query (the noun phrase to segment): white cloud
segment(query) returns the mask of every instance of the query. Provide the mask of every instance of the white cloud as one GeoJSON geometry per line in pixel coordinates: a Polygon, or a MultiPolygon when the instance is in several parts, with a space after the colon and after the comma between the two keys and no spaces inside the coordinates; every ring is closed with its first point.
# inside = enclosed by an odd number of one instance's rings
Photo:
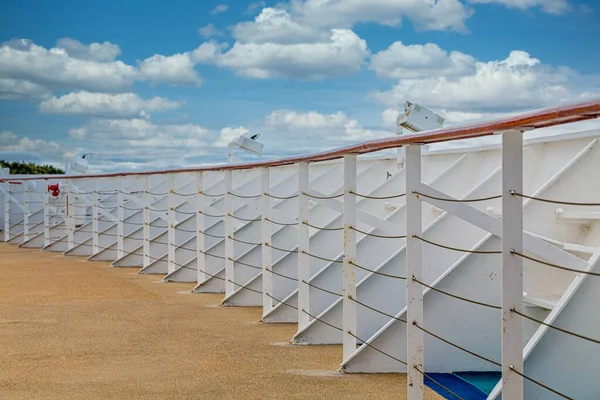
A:
{"type": "Polygon", "coordinates": [[[363,126],[355,119],[350,118],[342,111],[329,114],[323,114],[316,111],[301,112],[285,109],[274,111],[265,117],[263,129],[267,131],[272,137],[276,135],[276,139],[267,141],[270,143],[277,143],[278,147],[288,150],[295,149],[312,151],[325,148],[330,148],[344,144],[349,141],[361,141],[389,136],[394,132],[390,130],[368,129],[363,126]]]}
{"type": "Polygon", "coordinates": [[[146,100],[133,93],[111,94],[80,91],[67,94],[58,98],[56,96],[44,101],[39,105],[40,112],[58,114],[84,115],[97,117],[118,118],[124,118],[139,117],[148,118],[151,112],[174,109],[182,105],[182,102],[170,101],[160,97],[156,97],[146,100]]]}
{"type": "Polygon", "coordinates": [[[194,69],[196,62],[192,60],[190,53],[186,52],[172,55],[171,56],[155,55],[146,59],[139,63],[139,69],[141,74],[144,78],[154,82],[167,83],[174,85],[192,85],[199,86],[202,84],[202,80],[198,74],[194,69]]]}
{"type": "Polygon", "coordinates": [[[263,7],[266,5],[265,1],[258,1],[249,4],[246,9],[246,13],[254,13],[256,9],[258,9],[263,7]]]}
{"type": "Polygon", "coordinates": [[[0,100],[23,100],[27,101],[44,99],[50,97],[50,92],[42,86],[25,80],[17,79],[0,79],[0,100]]]}
{"type": "Polygon", "coordinates": [[[224,33],[219,30],[218,30],[212,23],[198,29],[198,34],[203,37],[208,38],[214,36],[220,36],[224,33]]]}
{"type": "Polygon", "coordinates": [[[282,44],[305,43],[320,41],[326,41],[329,37],[331,32],[327,29],[316,28],[308,24],[302,24],[293,20],[289,13],[282,9],[268,8],[264,8],[254,21],[242,22],[233,27],[233,35],[238,41],[246,43],[275,43],[282,44]]]}
{"type": "Polygon", "coordinates": [[[378,76],[388,78],[402,79],[407,78],[420,78],[439,75],[446,76],[463,76],[475,72],[475,59],[471,56],[460,52],[454,51],[449,54],[437,45],[432,43],[428,43],[424,45],[406,45],[398,41],[389,46],[388,49],[381,51],[373,56],[369,68],[375,70],[378,76]]]}
{"type": "Polygon", "coordinates": [[[464,22],[471,16],[472,11],[468,9],[458,0],[358,0],[336,1],[312,0],[292,0],[288,8],[298,22],[312,26],[333,27],[351,27],[357,23],[364,22],[374,22],[386,25],[400,26],[403,18],[410,19],[419,29],[436,30],[445,30],[450,29],[462,32],[467,31],[464,22]]]}
{"type": "MultiPolygon", "coordinates": [[[[403,78],[389,91],[374,93],[375,97],[389,107],[397,107],[407,100],[419,102],[426,106],[450,111],[487,112],[505,112],[544,106],[578,96],[574,87],[576,82],[586,80],[567,67],[555,67],[544,65],[537,59],[522,51],[512,51],[505,60],[482,62],[476,61],[473,72],[456,75],[454,70],[450,69],[451,74],[443,68],[436,74],[428,77],[416,72],[407,76],[419,76],[419,78],[403,78]]],[[[426,70],[435,70],[436,66],[451,62],[451,52],[445,61],[437,59],[431,66],[422,66],[426,70]]]]}
{"type": "MultiPolygon", "coordinates": [[[[289,78],[310,80],[347,75],[358,71],[369,53],[366,42],[349,29],[335,29],[331,31],[329,42],[303,43],[286,45],[274,43],[246,43],[236,42],[230,50],[224,53],[220,52],[204,58],[204,62],[212,62],[220,66],[235,70],[237,74],[245,77],[262,79],[273,78],[289,78]]],[[[216,51],[216,46],[212,45],[211,49],[216,51]]]]}
{"type": "Polygon", "coordinates": [[[571,10],[572,7],[569,0],[468,0],[472,3],[484,3],[488,4],[491,3],[500,4],[510,8],[515,8],[523,10],[535,7],[541,7],[544,12],[559,15],[571,10]]]}
{"type": "Polygon", "coordinates": [[[65,50],[68,55],[75,58],[100,62],[109,62],[115,60],[116,57],[121,54],[121,50],[119,46],[106,41],[103,43],[93,43],[86,45],[76,40],[69,38],[63,38],[58,40],[56,47],[65,50]]]}
{"type": "Polygon", "coordinates": [[[228,10],[228,5],[224,4],[219,4],[221,5],[217,5],[211,12],[211,14],[217,14],[225,12],[228,10]]]}
{"type": "Polygon", "coordinates": [[[70,129],[68,132],[69,136],[74,139],[82,139],[86,138],[87,131],[83,128],[73,128],[75,129],[70,129]]]}
{"type": "Polygon", "coordinates": [[[196,140],[205,136],[210,132],[207,129],[197,125],[191,124],[184,124],[180,125],[170,124],[157,125],[145,119],[134,118],[132,119],[95,119],[77,130],[76,134],[85,137],[118,142],[122,141],[139,146],[152,146],[160,140],[160,146],[169,147],[177,147],[186,146],[186,143],[197,143],[196,140]]]}
{"type": "Polygon", "coordinates": [[[0,134],[0,145],[5,145],[14,144],[18,142],[18,136],[12,132],[10,131],[1,131],[0,134]]]}
{"type": "Polygon", "coordinates": [[[85,138],[86,146],[94,149],[94,170],[112,170],[151,169],[177,167],[189,164],[188,159],[207,156],[211,147],[209,143],[211,131],[198,125],[190,124],[157,124],[145,119],[134,118],[132,119],[93,119],[83,126],[69,131],[70,136],[76,138],[85,138]]]}
{"type": "Polygon", "coordinates": [[[227,147],[231,140],[235,137],[249,132],[249,130],[242,126],[238,126],[240,127],[234,128],[228,127],[221,129],[219,139],[215,142],[213,144],[214,147],[218,147],[222,148],[227,147]]]}
{"type": "Polygon", "coordinates": [[[338,128],[345,125],[349,120],[345,113],[341,112],[330,114],[322,114],[316,111],[311,111],[303,113],[285,109],[274,111],[272,113],[265,117],[265,125],[272,127],[282,127],[294,129],[313,129],[338,128]]]}
{"type": "Polygon", "coordinates": [[[48,141],[41,139],[31,139],[28,137],[20,137],[12,132],[10,131],[0,132],[0,152],[6,153],[11,152],[35,152],[42,155],[47,156],[55,157],[59,155],[61,151],[60,145],[54,141],[48,141]]]}
{"type": "Polygon", "coordinates": [[[76,88],[90,90],[110,91],[119,90],[130,86],[138,77],[138,72],[135,68],[120,61],[100,62],[71,57],[63,48],[52,48],[48,50],[24,38],[2,43],[0,47],[0,78],[20,79],[51,88],[76,88]]]}

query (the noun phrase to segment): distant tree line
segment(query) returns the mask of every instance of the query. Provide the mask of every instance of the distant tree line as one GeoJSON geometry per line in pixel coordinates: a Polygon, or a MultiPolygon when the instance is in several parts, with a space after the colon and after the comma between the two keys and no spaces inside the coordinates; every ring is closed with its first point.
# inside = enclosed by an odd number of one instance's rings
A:
{"type": "Polygon", "coordinates": [[[0,160],[0,167],[10,169],[11,174],[64,174],[64,171],[58,168],[56,168],[50,165],[40,165],[33,163],[27,163],[23,161],[20,162],[16,161],[8,161],[0,160]]]}

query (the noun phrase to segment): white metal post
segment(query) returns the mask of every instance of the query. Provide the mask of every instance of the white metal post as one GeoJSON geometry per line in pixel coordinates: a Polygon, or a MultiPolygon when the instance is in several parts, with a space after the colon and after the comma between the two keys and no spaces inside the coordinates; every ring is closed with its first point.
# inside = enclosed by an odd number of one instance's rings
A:
{"type": "Polygon", "coordinates": [[[4,182],[5,188],[5,204],[4,208],[5,212],[4,227],[4,241],[7,242],[10,240],[10,200],[11,196],[10,189],[10,184],[9,180],[4,182]]]}
{"type": "Polygon", "coordinates": [[[422,234],[422,205],[421,200],[415,192],[422,183],[421,171],[421,145],[411,145],[406,148],[406,223],[407,239],[406,256],[407,330],[407,372],[408,400],[422,400],[424,395],[424,380],[421,372],[424,372],[424,349],[423,332],[414,325],[423,326],[423,287],[415,280],[422,281],[422,242],[413,236],[422,234]]]}
{"type": "Polygon", "coordinates": [[[75,210],[73,206],[73,196],[71,195],[72,189],[72,179],[67,179],[66,190],[66,216],[68,243],[68,250],[72,249],[74,246],[74,228],[75,223],[74,216],[75,210]]]}
{"type": "Polygon", "coordinates": [[[168,180],[169,188],[168,201],[169,205],[168,218],[168,273],[173,273],[176,269],[176,256],[175,233],[176,218],[175,207],[175,174],[170,174],[168,180]]]}
{"type": "Polygon", "coordinates": [[[146,175],[143,179],[143,222],[143,267],[149,266],[151,262],[150,257],[150,213],[149,209],[150,205],[150,175],[146,175]]]}
{"type": "Polygon", "coordinates": [[[230,170],[225,171],[225,249],[225,276],[226,280],[225,284],[226,290],[226,296],[230,295],[235,291],[234,282],[234,264],[233,260],[234,256],[233,225],[233,219],[231,215],[233,211],[233,198],[231,194],[233,186],[233,178],[231,169],[230,170]]]}
{"type": "Polygon", "coordinates": [[[356,213],[357,213],[356,195],[357,159],[356,154],[348,154],[344,156],[344,199],[343,208],[344,230],[343,288],[343,358],[346,359],[356,351],[356,339],[352,334],[356,335],[357,317],[357,305],[353,299],[356,299],[356,267],[352,264],[356,263],[357,253],[356,231],[351,228],[356,227],[357,221],[356,213]]]}
{"type": "Polygon", "coordinates": [[[309,286],[302,281],[308,282],[310,278],[309,239],[309,226],[306,224],[309,223],[309,197],[303,193],[308,193],[309,187],[309,164],[305,162],[298,163],[298,178],[299,182],[298,189],[298,203],[299,207],[298,216],[298,294],[298,329],[300,330],[306,327],[309,322],[310,305],[309,296],[309,286]]]}
{"type": "Polygon", "coordinates": [[[122,176],[118,176],[118,187],[117,198],[118,206],[117,229],[117,259],[121,259],[124,255],[124,217],[124,179],[126,179],[122,176]]]}
{"type": "Polygon", "coordinates": [[[24,210],[23,211],[23,242],[29,240],[29,224],[30,208],[29,204],[30,200],[28,185],[29,181],[23,181],[22,187],[23,201],[24,210]]]}
{"type": "Polygon", "coordinates": [[[47,178],[44,182],[43,192],[42,192],[44,204],[44,246],[48,246],[50,243],[50,218],[49,199],[48,188],[47,190],[48,184],[47,178]]]}
{"type": "Polygon", "coordinates": [[[521,317],[510,310],[514,309],[522,313],[523,305],[523,261],[521,257],[511,253],[515,251],[523,254],[523,198],[510,193],[523,193],[523,148],[522,131],[509,131],[502,134],[502,262],[502,393],[503,398],[514,400],[523,400],[523,378],[515,372],[511,371],[511,367],[523,374],[523,321],[521,317]]]}
{"type": "Polygon", "coordinates": [[[204,205],[203,186],[203,172],[196,172],[196,223],[196,241],[197,281],[198,285],[206,280],[206,258],[205,253],[206,249],[205,230],[204,205]]]}
{"type": "Polygon", "coordinates": [[[263,315],[271,311],[273,304],[272,299],[268,296],[273,294],[273,277],[270,271],[272,260],[272,251],[271,244],[272,228],[270,220],[271,216],[270,177],[270,169],[264,166],[261,170],[261,212],[262,216],[261,229],[262,255],[262,269],[263,291],[262,297],[263,299],[263,315]]]}
{"type": "Polygon", "coordinates": [[[93,178],[94,185],[93,183],[94,190],[93,188],[92,211],[92,254],[96,254],[100,251],[99,246],[99,184],[99,178],[93,178]]]}

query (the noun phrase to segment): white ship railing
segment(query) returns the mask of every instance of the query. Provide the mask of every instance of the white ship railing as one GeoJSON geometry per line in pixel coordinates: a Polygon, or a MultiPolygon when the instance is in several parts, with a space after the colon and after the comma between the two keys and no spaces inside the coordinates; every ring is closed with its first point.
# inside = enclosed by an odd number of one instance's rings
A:
{"type": "MultiPolygon", "coordinates": [[[[525,393],[576,399],[599,388],[597,376],[600,360],[581,362],[586,353],[600,355],[598,305],[581,303],[600,300],[599,244],[571,243],[523,229],[532,202],[561,205],[555,220],[579,225],[600,220],[600,197],[587,201],[579,200],[599,190],[561,193],[560,199],[546,197],[574,165],[587,158],[598,139],[592,138],[540,184],[524,185],[524,131],[599,117],[600,100],[547,109],[491,122],[367,142],[313,155],[261,162],[148,172],[0,179],[4,200],[4,242],[72,255],[88,255],[90,260],[111,260],[114,266],[142,266],[141,273],[166,273],[165,281],[197,281],[196,292],[225,292],[224,305],[263,305],[263,322],[298,322],[294,343],[343,343],[342,372],[407,372],[409,400],[422,399],[429,371],[449,371],[463,367],[486,370],[464,357],[471,357],[502,372],[502,379],[489,398],[523,399],[525,393]],[[493,135],[502,135],[500,166],[482,164],[482,178],[455,196],[446,176],[458,173],[467,155],[441,160],[435,175],[423,164],[422,145],[493,135]],[[568,284],[558,299],[524,295],[524,261],[565,273],[568,284]],[[425,323],[424,309],[435,310],[433,295],[441,296],[458,313],[471,315],[473,327],[425,323]],[[490,277],[500,275],[500,292],[491,294],[473,277],[454,285],[451,280],[466,272],[478,257],[490,257],[490,277]],[[359,155],[406,146],[406,165],[398,166],[395,159],[359,155]],[[524,310],[524,302],[551,310],[539,319],[524,310]],[[449,340],[456,329],[478,336],[476,342],[449,340]],[[485,321],[491,321],[500,343],[485,342],[485,321]],[[424,345],[432,337],[459,353],[424,345]],[[483,354],[481,344],[495,347],[499,360],[483,354]],[[566,377],[563,367],[546,368],[549,362],[568,364],[573,373],[566,377]],[[530,338],[523,337],[527,321],[537,324],[530,338]],[[445,226],[461,227],[452,241],[445,226]],[[426,267],[434,253],[441,266],[426,267]],[[562,334],[580,341],[565,346],[562,334]],[[48,186],[59,184],[59,193],[48,193],[48,186]],[[431,368],[423,357],[431,347],[431,368]],[[441,256],[438,250],[455,254],[441,256]],[[537,188],[527,194],[525,187],[537,188]]],[[[588,185],[599,187],[597,178],[588,185]]]]}

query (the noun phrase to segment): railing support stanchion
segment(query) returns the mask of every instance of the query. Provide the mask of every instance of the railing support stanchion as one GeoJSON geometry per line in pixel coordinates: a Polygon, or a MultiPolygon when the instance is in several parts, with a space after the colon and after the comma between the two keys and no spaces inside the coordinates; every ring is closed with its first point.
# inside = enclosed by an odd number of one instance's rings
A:
{"type": "Polygon", "coordinates": [[[225,277],[226,297],[234,293],[235,287],[232,281],[235,281],[234,274],[234,264],[233,260],[234,256],[233,225],[233,219],[231,215],[233,211],[233,196],[230,194],[233,189],[233,178],[231,170],[227,170],[224,177],[225,189],[225,252],[225,277]]]}
{"type": "Polygon", "coordinates": [[[68,244],[67,249],[69,250],[74,247],[74,229],[75,221],[73,216],[76,210],[74,210],[74,203],[72,194],[72,187],[73,183],[71,179],[67,179],[66,190],[66,220],[67,230],[68,244]]]}
{"type": "Polygon", "coordinates": [[[406,269],[407,277],[406,281],[407,307],[407,370],[408,400],[422,400],[424,396],[424,379],[422,373],[424,369],[423,333],[415,324],[423,327],[423,288],[416,280],[422,281],[422,242],[412,235],[420,236],[422,232],[422,206],[421,199],[412,191],[417,191],[422,182],[421,157],[421,145],[411,145],[406,148],[406,189],[407,195],[405,211],[406,215],[407,244],[406,251],[406,269]]]}
{"type": "Polygon", "coordinates": [[[356,213],[357,209],[356,197],[353,193],[357,191],[357,156],[354,154],[348,154],[344,156],[344,199],[343,208],[344,230],[343,285],[343,359],[346,359],[356,351],[356,339],[352,334],[356,335],[357,317],[357,308],[356,304],[352,299],[356,299],[356,267],[352,264],[357,262],[357,251],[356,232],[352,228],[356,227],[357,221],[356,213]]]}
{"type": "Polygon", "coordinates": [[[5,200],[4,209],[5,214],[4,223],[4,241],[7,242],[10,240],[10,200],[11,196],[10,189],[10,184],[9,180],[4,182],[5,192],[5,197],[4,202],[5,200]]]}
{"type": "Polygon", "coordinates": [[[196,232],[197,230],[196,239],[196,247],[197,281],[198,285],[206,280],[206,258],[204,253],[206,250],[206,244],[204,232],[205,228],[204,209],[203,182],[203,173],[199,171],[196,175],[196,232]]]}
{"type": "Polygon", "coordinates": [[[28,241],[29,239],[29,231],[30,223],[29,225],[30,208],[29,204],[30,200],[28,185],[29,187],[29,181],[24,181],[22,185],[23,203],[24,208],[23,213],[23,242],[28,241]]]}
{"type": "Polygon", "coordinates": [[[118,205],[117,214],[117,259],[123,258],[124,254],[124,215],[124,193],[124,177],[119,175],[118,180],[118,184],[117,201],[118,205]]]}
{"type": "Polygon", "coordinates": [[[510,369],[515,368],[518,372],[523,373],[523,319],[510,309],[522,312],[523,306],[523,259],[511,253],[515,251],[523,254],[523,198],[510,194],[515,192],[523,193],[523,140],[521,131],[510,131],[502,133],[502,278],[502,398],[516,400],[523,400],[523,378],[510,369]]]}
{"type": "Polygon", "coordinates": [[[263,300],[263,315],[271,311],[273,304],[272,299],[267,295],[272,295],[273,291],[273,277],[270,271],[272,260],[272,250],[270,246],[271,242],[272,230],[270,219],[271,215],[270,180],[270,169],[264,166],[261,170],[261,212],[262,216],[261,229],[262,255],[262,270],[263,292],[262,296],[263,300]]]}
{"type": "Polygon", "coordinates": [[[309,226],[306,224],[309,223],[309,197],[303,193],[308,193],[309,187],[309,164],[305,162],[298,163],[298,204],[299,208],[298,215],[298,330],[305,328],[309,322],[310,305],[309,296],[309,286],[302,281],[308,282],[310,278],[310,260],[308,255],[309,249],[309,226]]]}
{"type": "Polygon", "coordinates": [[[176,219],[175,206],[175,174],[171,173],[173,174],[169,174],[168,183],[169,187],[168,196],[168,266],[167,270],[169,274],[174,272],[176,270],[175,265],[176,261],[175,232],[176,219]]]}
{"type": "Polygon", "coordinates": [[[43,191],[42,193],[44,205],[43,204],[44,210],[44,246],[50,245],[50,219],[49,200],[49,196],[47,186],[48,188],[48,180],[45,178],[44,183],[43,191]]]}
{"type": "Polygon", "coordinates": [[[148,175],[143,178],[143,246],[143,266],[144,268],[149,266],[151,261],[150,260],[150,213],[149,209],[150,205],[150,175],[148,175]]]}
{"type": "Polygon", "coordinates": [[[99,214],[99,178],[94,178],[94,182],[92,212],[92,235],[93,233],[92,242],[92,254],[95,254],[99,252],[99,220],[98,222],[99,214]]]}

